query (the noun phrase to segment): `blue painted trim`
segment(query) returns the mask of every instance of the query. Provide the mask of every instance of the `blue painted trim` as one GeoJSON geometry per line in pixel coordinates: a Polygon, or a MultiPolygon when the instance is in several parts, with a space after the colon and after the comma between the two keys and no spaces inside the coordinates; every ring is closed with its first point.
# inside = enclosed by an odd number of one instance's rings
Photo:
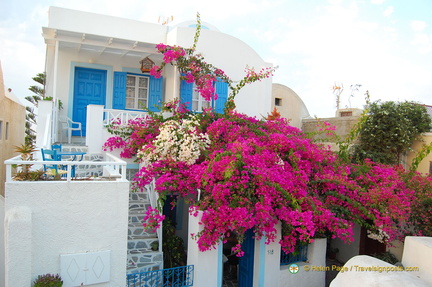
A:
{"type": "Polygon", "coordinates": [[[264,238],[265,237],[261,238],[259,247],[260,247],[259,265],[258,280],[258,286],[264,286],[265,278],[265,271],[266,251],[266,247],[265,243],[266,239],[264,238]]]}
{"type": "Polygon", "coordinates": [[[222,286],[223,272],[223,244],[224,243],[220,242],[217,248],[218,248],[218,265],[217,282],[217,286],[220,287],[222,286]]]}
{"type": "Polygon", "coordinates": [[[69,86],[68,105],[67,103],[68,108],[67,113],[68,117],[72,118],[73,110],[73,96],[74,92],[75,74],[75,68],[78,67],[105,70],[107,71],[106,80],[106,94],[105,105],[108,109],[112,108],[112,104],[113,94],[112,96],[113,88],[113,68],[112,66],[97,64],[93,64],[82,62],[76,62],[72,61],[70,64],[70,73],[69,86]]]}

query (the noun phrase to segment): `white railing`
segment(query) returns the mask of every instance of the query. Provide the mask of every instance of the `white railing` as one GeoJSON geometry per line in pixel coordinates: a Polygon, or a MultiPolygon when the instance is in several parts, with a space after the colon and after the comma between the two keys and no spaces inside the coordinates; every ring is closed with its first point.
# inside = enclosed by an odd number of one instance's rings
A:
{"type": "MultiPolygon", "coordinates": [[[[58,165],[66,168],[66,181],[70,182],[73,179],[72,174],[73,165],[76,169],[80,166],[100,166],[103,171],[102,177],[110,179],[114,179],[124,181],[126,181],[126,162],[108,153],[107,152],[105,161],[69,161],[65,160],[61,161],[45,161],[41,160],[31,161],[22,161],[20,155],[5,161],[6,169],[6,182],[11,182],[16,181],[13,174],[12,169],[12,165],[20,166],[25,164],[33,166],[33,171],[44,168],[44,165],[58,165]]],[[[77,169],[75,172],[78,173],[77,169]]]]}
{"type": "MultiPolygon", "coordinates": [[[[158,209],[158,204],[159,196],[157,192],[155,190],[155,180],[153,179],[151,183],[149,183],[146,187],[148,195],[149,200],[152,208],[154,208],[158,209]]],[[[156,231],[158,239],[159,239],[159,252],[162,252],[162,231],[163,229],[162,224],[156,231]]]]}
{"type": "Polygon", "coordinates": [[[109,125],[114,123],[118,123],[125,124],[129,122],[129,120],[135,120],[138,118],[146,117],[148,114],[147,112],[131,111],[112,109],[104,109],[105,117],[104,123],[105,125],[109,125]]]}

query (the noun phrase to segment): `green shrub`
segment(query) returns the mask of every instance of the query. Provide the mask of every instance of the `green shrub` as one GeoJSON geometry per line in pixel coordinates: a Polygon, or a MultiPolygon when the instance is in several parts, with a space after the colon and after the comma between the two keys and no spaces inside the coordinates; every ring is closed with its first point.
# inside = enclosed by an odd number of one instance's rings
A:
{"type": "Polygon", "coordinates": [[[63,286],[63,282],[61,278],[58,274],[47,274],[43,275],[39,275],[37,279],[34,282],[34,287],[59,287],[63,286]]]}

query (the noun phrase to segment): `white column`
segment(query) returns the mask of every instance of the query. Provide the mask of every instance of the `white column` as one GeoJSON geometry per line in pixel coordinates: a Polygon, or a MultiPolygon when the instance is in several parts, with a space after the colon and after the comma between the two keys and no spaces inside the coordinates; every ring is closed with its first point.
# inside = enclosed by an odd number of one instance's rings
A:
{"type": "Polygon", "coordinates": [[[33,261],[31,248],[32,244],[32,221],[31,210],[27,207],[16,207],[6,212],[5,221],[4,225],[5,229],[5,287],[24,286],[31,286],[32,268],[32,261],[33,261]]]}
{"type": "MultiPolygon", "coordinates": [[[[220,243],[217,248],[203,252],[199,251],[196,240],[189,238],[188,243],[188,254],[187,265],[194,265],[194,286],[220,287],[222,283],[222,247],[220,243]]],[[[200,211],[198,217],[195,217],[189,214],[189,237],[191,233],[196,234],[204,228],[203,225],[198,224],[202,216],[202,211],[200,211]]]]}
{"type": "Polygon", "coordinates": [[[104,142],[103,133],[103,121],[104,105],[88,105],[87,108],[86,132],[86,144],[88,148],[88,153],[102,153],[102,146],[104,142]]]}
{"type": "Polygon", "coordinates": [[[42,100],[38,102],[38,113],[36,132],[36,148],[50,148],[51,143],[51,123],[52,117],[53,101],[48,101],[42,100]]]}
{"type": "Polygon", "coordinates": [[[281,224],[279,223],[276,227],[277,233],[275,241],[267,245],[265,243],[267,239],[264,236],[260,241],[256,241],[255,245],[254,264],[254,286],[262,287],[267,286],[279,286],[280,276],[280,262],[281,248],[279,243],[280,239],[281,231],[281,224]]]}

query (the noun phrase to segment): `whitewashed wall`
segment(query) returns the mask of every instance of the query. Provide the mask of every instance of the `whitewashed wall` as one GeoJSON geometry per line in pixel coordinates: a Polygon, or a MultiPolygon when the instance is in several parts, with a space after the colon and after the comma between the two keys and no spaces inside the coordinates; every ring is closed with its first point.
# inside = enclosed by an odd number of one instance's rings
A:
{"type": "Polygon", "coordinates": [[[418,277],[432,285],[432,268],[431,270],[432,262],[432,237],[421,237],[407,236],[405,239],[402,261],[403,266],[408,267],[418,267],[419,271],[409,272],[414,276],[418,277]]]}
{"type": "Polygon", "coordinates": [[[316,239],[313,243],[309,244],[308,251],[308,262],[304,262],[296,263],[299,267],[299,272],[295,274],[289,273],[289,265],[281,267],[280,274],[280,287],[289,286],[304,286],[325,287],[325,271],[318,271],[312,270],[312,267],[317,267],[326,266],[326,247],[327,239],[316,239]]]}
{"type": "Polygon", "coordinates": [[[31,282],[39,275],[50,273],[60,273],[60,255],[102,251],[110,250],[110,279],[109,283],[97,284],[91,286],[125,286],[128,224],[128,202],[129,182],[91,182],[85,181],[63,182],[40,182],[18,182],[6,183],[5,209],[6,213],[5,227],[6,233],[6,286],[31,286],[31,282]]]}
{"type": "MultiPolygon", "coordinates": [[[[255,50],[239,39],[217,31],[202,29],[197,47],[197,52],[202,54],[208,62],[222,69],[233,81],[239,81],[246,75],[245,70],[246,66],[253,67],[258,72],[263,68],[272,67],[272,64],[266,62],[257,54],[255,50]]],[[[272,88],[272,79],[268,78],[245,86],[235,99],[238,111],[253,116],[261,117],[261,115],[266,115],[271,110],[272,88]]],[[[167,39],[167,43],[171,45],[179,45],[185,47],[192,47],[195,32],[195,28],[177,27],[168,33],[167,39]]]]}

